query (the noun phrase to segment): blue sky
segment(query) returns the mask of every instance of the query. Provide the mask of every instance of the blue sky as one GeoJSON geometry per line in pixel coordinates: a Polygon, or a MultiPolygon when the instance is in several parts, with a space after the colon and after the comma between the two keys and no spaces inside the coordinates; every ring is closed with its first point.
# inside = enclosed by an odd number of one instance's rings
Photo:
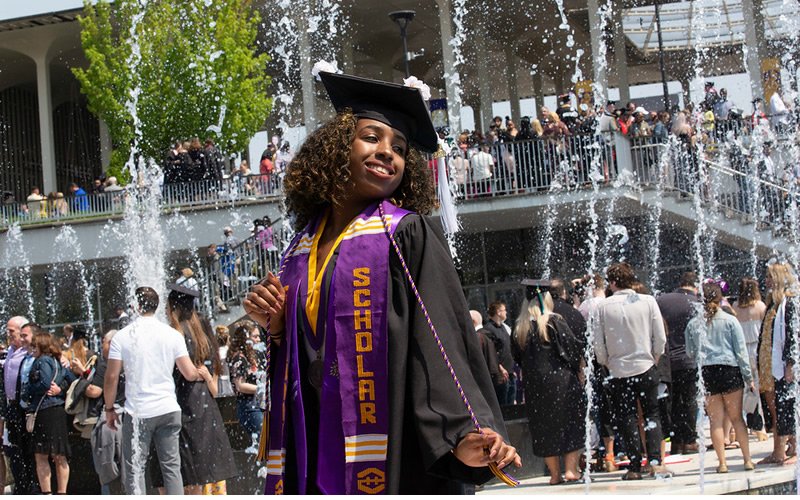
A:
{"type": "Polygon", "coordinates": [[[81,8],[83,5],[83,0],[31,0],[27,1],[13,0],[0,0],[0,20],[14,19],[28,17],[41,14],[57,12],[81,8]]]}

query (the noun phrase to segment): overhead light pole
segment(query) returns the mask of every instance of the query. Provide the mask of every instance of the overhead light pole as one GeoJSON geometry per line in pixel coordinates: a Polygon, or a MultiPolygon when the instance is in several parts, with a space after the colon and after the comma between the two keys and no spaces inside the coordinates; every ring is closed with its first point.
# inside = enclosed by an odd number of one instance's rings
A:
{"type": "Polygon", "coordinates": [[[668,85],[666,77],[664,58],[664,51],[662,34],[660,12],[660,3],[656,2],[654,5],[658,44],[659,50],[659,65],[663,89],[664,109],[669,112],[671,103],[669,96],[668,85]]]}
{"type": "Polygon", "coordinates": [[[388,15],[392,21],[396,23],[400,28],[400,33],[403,45],[403,54],[405,74],[407,79],[410,75],[410,70],[409,66],[410,56],[407,45],[407,30],[408,24],[412,21],[415,16],[416,12],[412,10],[402,10],[400,11],[394,11],[389,13],[388,15]]]}

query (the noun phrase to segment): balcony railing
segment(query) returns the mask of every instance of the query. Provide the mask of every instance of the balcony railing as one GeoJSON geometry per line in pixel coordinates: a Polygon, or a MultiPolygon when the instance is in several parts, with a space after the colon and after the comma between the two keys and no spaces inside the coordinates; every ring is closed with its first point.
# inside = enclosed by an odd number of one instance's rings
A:
{"type": "MultiPolygon", "coordinates": [[[[13,202],[0,205],[0,229],[16,223],[24,226],[118,216],[124,213],[126,205],[131,200],[131,191],[122,187],[117,191],[109,191],[78,196],[65,196],[37,201],[13,202]]],[[[280,195],[279,181],[276,176],[251,175],[249,176],[233,176],[219,180],[211,180],[162,185],[160,203],[164,210],[240,203],[257,200],[277,199],[280,195]]]]}
{"type": "MultiPolygon", "coordinates": [[[[665,145],[649,137],[632,139],[613,133],[598,135],[578,135],[495,144],[479,152],[472,150],[462,152],[456,148],[450,155],[449,168],[455,184],[457,198],[464,201],[536,193],[590,188],[594,182],[602,187],[613,185],[623,171],[634,172],[634,181],[645,187],[657,184],[660,175],[665,190],[691,195],[696,184],[704,181],[703,196],[709,200],[712,195],[723,209],[751,218],[765,213],[764,224],[782,220],[786,212],[787,201],[797,190],[796,180],[787,184],[784,179],[770,178],[755,168],[752,160],[737,156],[732,138],[749,131],[745,125],[711,137],[700,159],[698,150],[687,147],[672,137],[665,145]],[[667,162],[662,161],[664,154],[670,155],[667,162]]],[[[234,205],[250,201],[277,200],[281,195],[281,179],[276,176],[251,175],[246,177],[235,176],[219,180],[163,185],[161,189],[161,205],[164,210],[209,206],[234,205]]],[[[13,203],[0,206],[0,229],[15,222],[25,226],[63,221],[73,221],[122,215],[131,192],[124,190],[24,203],[13,203]]],[[[778,140],[777,148],[786,147],[785,141],[778,140]]]]}

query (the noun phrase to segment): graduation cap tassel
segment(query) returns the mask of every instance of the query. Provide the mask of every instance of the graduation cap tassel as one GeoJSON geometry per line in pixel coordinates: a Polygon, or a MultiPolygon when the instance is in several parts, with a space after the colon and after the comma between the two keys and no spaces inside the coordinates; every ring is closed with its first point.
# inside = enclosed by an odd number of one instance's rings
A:
{"type": "Polygon", "coordinates": [[[434,156],[438,173],[437,178],[437,187],[441,218],[444,231],[446,234],[451,235],[457,232],[461,229],[451,191],[446,160],[447,156],[443,146],[444,142],[440,139],[438,149],[434,156]]]}
{"type": "MultiPolygon", "coordinates": [[[[429,315],[426,307],[423,302],[412,276],[398,245],[391,232],[390,224],[385,215],[382,204],[378,204],[378,208],[384,225],[385,231],[399,259],[405,274],[420,307],[425,317],[433,337],[438,347],[444,361],[450,373],[477,433],[483,435],[481,426],[477,419],[466,394],[464,391],[429,315]]],[[[508,474],[498,467],[496,462],[489,463],[490,469],[495,476],[508,486],[515,487],[519,485],[519,481],[508,474]]],[[[489,450],[485,448],[485,451],[488,455],[489,450]]]]}

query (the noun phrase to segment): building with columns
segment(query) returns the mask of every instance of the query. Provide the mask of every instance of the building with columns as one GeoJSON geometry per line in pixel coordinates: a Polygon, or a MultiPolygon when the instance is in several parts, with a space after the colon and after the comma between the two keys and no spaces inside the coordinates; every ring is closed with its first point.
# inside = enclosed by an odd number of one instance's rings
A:
{"type": "MultiPolygon", "coordinates": [[[[510,101],[512,119],[520,120],[520,98],[534,98],[538,109],[546,96],[568,92],[594,82],[600,96],[607,97],[609,87],[617,89],[620,101],[629,101],[631,85],[662,82],[658,54],[663,53],[664,81],[679,82],[684,94],[690,90],[696,59],[704,76],[746,72],[750,74],[752,95],[764,95],[762,75],[774,67],[787,50],[786,37],[794,36],[785,19],[792,17],[781,0],[739,0],[659,2],[663,52],[659,50],[655,0],[571,0],[521,3],[502,0],[340,0],[335,10],[324,11],[319,0],[294,1],[285,12],[273,2],[254,1],[264,20],[259,45],[269,52],[281,43],[290,57],[275,57],[269,67],[276,90],[288,95],[283,111],[265,118],[265,131],[278,125],[313,127],[333,112],[309,76],[312,62],[322,58],[335,59],[346,72],[400,82],[404,74],[404,55],[398,27],[387,15],[394,10],[413,10],[417,13],[407,28],[408,49],[412,56],[409,72],[431,85],[434,99],[447,99],[450,130],[460,131],[461,106],[472,108],[477,129],[491,118],[493,101],[510,101]]],[[[65,191],[71,181],[87,184],[107,166],[111,142],[104,126],[91,115],[70,68],[87,64],[80,45],[80,27],[76,19],[83,5],[78,0],[51,0],[6,8],[0,18],[0,188],[20,198],[36,184],[44,192],[65,191]]]]}

